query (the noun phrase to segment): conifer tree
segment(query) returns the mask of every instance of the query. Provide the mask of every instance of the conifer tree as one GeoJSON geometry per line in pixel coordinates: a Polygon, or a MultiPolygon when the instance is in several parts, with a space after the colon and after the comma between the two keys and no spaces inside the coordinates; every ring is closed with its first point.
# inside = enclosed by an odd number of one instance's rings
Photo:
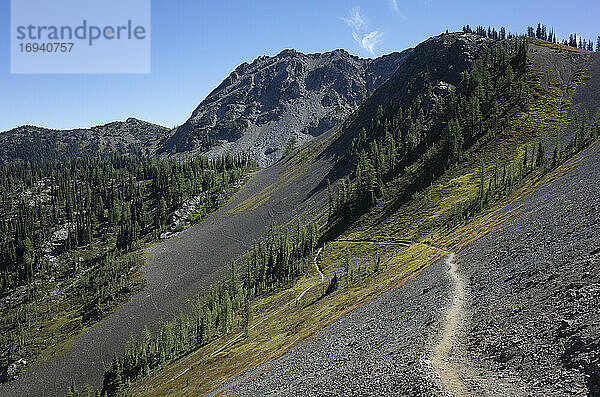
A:
{"type": "Polygon", "coordinates": [[[539,167],[543,165],[545,157],[543,145],[541,140],[539,140],[538,143],[538,148],[536,165],[539,167]]]}
{"type": "Polygon", "coordinates": [[[248,337],[249,333],[249,325],[251,321],[252,317],[252,314],[250,304],[247,298],[246,300],[245,298],[243,311],[242,315],[244,332],[245,337],[248,337]]]}
{"type": "Polygon", "coordinates": [[[555,167],[557,166],[560,160],[560,133],[559,133],[556,138],[556,142],[553,154],[552,166],[555,167]]]}
{"type": "Polygon", "coordinates": [[[345,250],[344,265],[344,270],[346,282],[346,286],[350,285],[349,284],[349,278],[351,269],[350,260],[350,255],[349,250],[345,250]]]}
{"type": "Polygon", "coordinates": [[[482,207],[485,200],[484,198],[485,188],[485,167],[483,161],[483,159],[480,160],[479,180],[479,184],[478,197],[479,197],[480,207],[482,207]]]}

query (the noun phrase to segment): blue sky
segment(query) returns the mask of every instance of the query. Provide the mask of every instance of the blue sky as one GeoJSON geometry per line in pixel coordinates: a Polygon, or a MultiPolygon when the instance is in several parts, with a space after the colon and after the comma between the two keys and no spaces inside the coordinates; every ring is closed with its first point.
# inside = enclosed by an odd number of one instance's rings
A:
{"type": "Polygon", "coordinates": [[[445,30],[459,30],[464,24],[502,26],[513,32],[524,32],[527,26],[541,22],[553,28],[561,38],[575,32],[591,39],[600,35],[600,2],[534,1],[441,1],[435,0],[305,1],[252,1],[152,0],[151,73],[136,75],[26,75],[10,74],[10,0],[0,0],[0,91],[0,132],[26,123],[53,128],[85,127],[124,119],[131,116],[172,127],[185,121],[197,104],[239,64],[245,61],[250,62],[259,55],[274,55],[286,48],[294,48],[303,52],[322,52],[343,48],[354,54],[365,57],[403,50],[445,30]]]}

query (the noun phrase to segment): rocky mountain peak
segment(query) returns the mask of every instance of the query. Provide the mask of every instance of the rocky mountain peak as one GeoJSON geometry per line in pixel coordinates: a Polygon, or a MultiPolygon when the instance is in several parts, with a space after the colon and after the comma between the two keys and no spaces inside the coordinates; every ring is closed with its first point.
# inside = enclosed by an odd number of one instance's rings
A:
{"type": "Polygon", "coordinates": [[[305,54],[292,49],[285,49],[274,56],[259,56],[250,63],[242,63],[214,90],[200,104],[185,123],[174,130],[162,144],[161,151],[168,153],[184,153],[206,152],[210,157],[228,153],[247,152],[264,166],[271,164],[281,157],[284,147],[293,138],[300,143],[310,140],[336,125],[353,111],[384,81],[390,77],[407,56],[408,52],[394,53],[374,59],[362,59],[341,49],[323,53],[305,54]]]}

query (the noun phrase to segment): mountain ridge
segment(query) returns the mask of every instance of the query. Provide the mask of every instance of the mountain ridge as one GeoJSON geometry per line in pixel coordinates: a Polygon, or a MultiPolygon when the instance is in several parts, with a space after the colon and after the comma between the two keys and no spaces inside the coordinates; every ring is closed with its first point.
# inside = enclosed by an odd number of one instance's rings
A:
{"type": "Polygon", "coordinates": [[[321,53],[304,53],[287,47],[274,56],[260,55],[250,62],[241,63],[195,107],[190,117],[175,129],[130,117],[123,121],[115,121],[91,127],[64,129],[55,129],[32,125],[22,125],[0,133],[0,158],[9,160],[41,159],[98,155],[112,152],[184,157],[191,154],[205,154],[210,157],[247,152],[263,166],[268,166],[280,158],[290,140],[303,144],[343,121],[377,88],[391,76],[411,51],[394,52],[375,58],[362,58],[343,49],[337,49],[321,53]]]}
{"type": "Polygon", "coordinates": [[[168,128],[132,117],[128,117],[125,121],[114,121],[101,125],[84,128],[62,129],[54,129],[30,125],[22,125],[6,131],[0,132],[0,158],[6,160],[36,160],[66,157],[80,157],[101,155],[105,153],[117,152],[121,154],[139,152],[148,154],[154,151],[153,146],[161,136],[169,132],[168,128]]]}
{"type": "MultiPolygon", "coordinates": [[[[271,391],[291,385],[312,388],[305,376],[328,381],[312,390],[337,394],[353,394],[366,388],[386,387],[380,394],[415,393],[436,390],[423,359],[444,316],[438,316],[453,291],[439,284],[445,280],[445,268],[434,260],[449,249],[456,253],[498,224],[495,214],[481,224],[475,216],[506,197],[517,197],[540,177],[566,159],[593,133],[584,124],[576,144],[545,160],[542,148],[543,131],[561,131],[553,110],[563,103],[562,89],[538,88],[538,76],[527,64],[527,39],[503,42],[504,47],[493,48],[494,41],[467,32],[436,35],[404,53],[402,63],[369,98],[347,96],[362,101],[342,126],[315,133],[315,140],[274,165],[256,172],[219,214],[172,239],[153,246],[144,271],[150,287],[77,341],[76,345],[62,358],[27,373],[0,389],[18,395],[58,390],[74,378],[100,386],[100,372],[113,354],[122,350],[128,335],[147,324],[151,333],[156,333],[161,315],[189,307],[189,298],[210,282],[226,279],[221,290],[234,299],[214,305],[210,311],[196,311],[172,324],[190,334],[186,341],[195,349],[205,347],[231,331],[230,314],[262,322],[262,331],[238,340],[234,349],[210,359],[215,368],[240,371],[258,351],[255,364],[275,356],[332,320],[332,313],[339,315],[388,288],[406,283],[410,288],[393,290],[402,297],[389,308],[374,298],[376,307],[362,306],[348,329],[356,331],[356,337],[334,340],[330,347],[312,349],[303,361],[319,368],[300,368],[297,362],[281,366],[280,374],[234,379],[232,387],[255,388],[266,384],[271,391]],[[227,264],[258,241],[269,224],[285,224],[303,217],[323,224],[323,237],[307,251],[322,247],[313,258],[318,271],[332,280],[326,292],[322,281],[300,299],[276,322],[264,321],[264,299],[245,310],[230,303],[251,300],[250,288],[236,290],[235,267],[227,282],[227,264]],[[404,338],[408,314],[417,326],[407,329],[426,340],[404,338]],[[434,269],[436,279],[415,278],[422,269],[434,269]],[[387,375],[389,380],[375,385],[368,373],[387,375]],[[386,351],[385,341],[410,340],[404,349],[395,344],[386,351]],[[395,249],[393,241],[408,241],[409,247],[395,249]],[[385,331],[370,334],[374,322],[385,331]],[[319,354],[334,358],[329,366],[319,354]],[[420,299],[423,305],[416,305],[423,313],[411,310],[420,299]],[[221,367],[216,360],[231,360],[221,367]],[[210,324],[199,332],[197,324],[210,324]],[[530,127],[522,120],[536,120],[530,127]],[[249,354],[236,361],[237,353],[249,354]],[[269,339],[263,346],[257,337],[269,339]],[[329,380],[348,378],[339,384],[329,380]],[[501,102],[497,110],[492,100],[501,102]]],[[[294,86],[288,76],[307,76],[296,50],[283,50],[278,57],[260,57],[254,60],[256,70],[272,69],[281,73],[250,73],[253,64],[242,64],[213,91],[215,108],[200,108],[200,116],[232,111],[231,126],[222,125],[226,147],[175,146],[162,146],[179,131],[173,130],[156,145],[165,156],[204,152],[214,156],[233,148],[238,139],[227,140],[228,128],[235,127],[236,115],[245,114],[245,92],[235,85],[241,81],[275,81],[272,88],[263,83],[261,111],[251,114],[258,117],[279,116],[277,108],[293,115],[290,109],[279,106],[297,98],[295,88],[306,90],[306,77],[294,86]]],[[[223,374],[204,380],[206,369],[188,346],[180,349],[185,355],[167,366],[157,353],[165,342],[157,337],[150,350],[135,347],[108,367],[103,383],[107,395],[126,386],[147,392],[149,383],[168,388],[170,394],[187,393],[197,387],[211,390],[226,379],[223,374]]],[[[341,51],[339,61],[332,70],[342,76],[346,65],[352,78],[330,81],[323,69],[307,80],[319,88],[320,100],[327,95],[319,87],[337,83],[359,84],[352,73],[361,69],[341,51]]],[[[532,250],[557,236],[577,235],[577,218],[571,215],[565,228],[528,246],[532,250]]],[[[567,358],[569,365],[579,365],[589,359],[574,344],[567,358]]],[[[511,281],[503,272],[483,277],[478,289],[488,292],[489,280],[511,281]]],[[[521,294],[506,308],[512,315],[523,312],[521,294]]],[[[309,272],[290,287],[303,291],[312,276],[309,272]]],[[[196,127],[190,122],[177,137],[192,137],[196,127]]],[[[475,285],[484,268],[463,279],[475,285]]],[[[482,306],[481,324],[487,324],[491,311],[482,306]]],[[[265,156],[270,162],[279,156],[276,146],[262,146],[276,149],[265,156]]],[[[531,59],[542,54],[537,46],[528,48],[531,59]]],[[[490,348],[506,356],[502,345],[490,344],[490,348]]],[[[579,70],[579,63],[566,65],[565,70],[579,70]]],[[[520,229],[524,240],[530,236],[525,227],[520,229]]],[[[596,85],[586,88],[593,99],[596,85]]],[[[598,67],[590,69],[590,76],[598,76],[598,67]]],[[[588,170],[597,170],[590,157],[588,170]]],[[[494,325],[490,330],[495,338],[499,331],[494,325]]],[[[563,188],[570,189],[569,181],[563,178],[563,188]]],[[[499,251],[496,247],[485,256],[490,257],[499,251]]],[[[595,185],[587,183],[590,196],[595,185]]],[[[165,172],[165,180],[177,179],[165,172]]]]}
{"type": "Polygon", "coordinates": [[[217,156],[224,153],[235,154],[246,151],[263,166],[270,165],[279,158],[289,140],[294,138],[299,144],[308,141],[344,120],[369,95],[395,71],[411,51],[396,52],[376,58],[361,58],[339,49],[323,53],[305,54],[292,49],[286,49],[273,56],[259,56],[250,63],[243,62],[197,106],[188,120],[171,132],[160,144],[159,153],[191,153],[204,152],[210,156],[217,156]]]}

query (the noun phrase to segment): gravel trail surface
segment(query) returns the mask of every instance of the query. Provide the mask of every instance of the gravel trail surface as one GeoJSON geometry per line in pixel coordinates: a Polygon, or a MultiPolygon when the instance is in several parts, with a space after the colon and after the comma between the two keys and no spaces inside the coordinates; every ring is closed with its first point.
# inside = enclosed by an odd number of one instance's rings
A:
{"type": "Polygon", "coordinates": [[[301,343],[285,355],[233,377],[213,393],[244,395],[435,395],[538,396],[600,395],[600,186],[600,144],[575,157],[579,165],[554,183],[539,186],[532,194],[509,205],[503,211],[517,211],[515,216],[470,245],[423,270],[420,275],[399,289],[386,292],[356,309],[301,343]]]}
{"type": "Polygon", "coordinates": [[[541,186],[531,195],[513,204],[522,206],[520,214],[507,222],[500,228],[471,244],[458,254],[458,262],[471,287],[471,325],[465,341],[469,363],[487,373],[486,378],[504,382],[513,396],[543,395],[547,396],[600,395],[600,194],[598,182],[600,178],[600,145],[579,156],[581,163],[578,167],[554,183],[541,186]]]}
{"type": "MultiPolygon", "coordinates": [[[[240,395],[402,395],[571,396],[600,396],[600,184],[600,144],[575,157],[576,167],[555,182],[539,186],[532,194],[509,205],[502,211],[517,214],[492,231],[455,254],[454,260],[447,265],[441,260],[422,271],[420,275],[399,289],[385,293],[348,314],[282,356],[232,378],[215,391],[240,395]]],[[[598,84],[600,72],[600,54],[592,54],[579,65],[589,67],[592,80],[575,92],[574,99],[594,114],[598,104],[598,84]]],[[[539,51],[538,56],[552,56],[539,51]]]]}
{"type": "MultiPolygon", "coordinates": [[[[436,375],[435,350],[450,328],[453,335],[442,351],[467,392],[497,396],[551,396],[600,395],[600,156],[599,144],[579,157],[579,166],[554,183],[541,186],[532,194],[506,207],[519,213],[455,255],[455,270],[469,292],[462,303],[456,302],[457,285],[444,259],[434,263],[401,288],[385,292],[326,327],[284,355],[232,378],[216,391],[246,395],[448,395],[461,393],[445,385],[444,378],[436,375]],[[453,301],[463,308],[457,314],[456,327],[451,327],[453,301]]],[[[168,318],[188,305],[188,299],[222,276],[229,261],[245,252],[270,222],[282,223],[296,214],[311,213],[315,207],[325,208],[324,179],[333,164],[327,155],[315,161],[301,177],[273,192],[267,202],[254,210],[229,215],[226,211],[273,184],[279,185],[283,162],[257,173],[236,196],[233,204],[181,235],[152,247],[148,252],[152,257],[143,268],[150,285],[120,310],[80,337],[66,354],[8,384],[0,385],[0,396],[61,396],[73,378],[99,387],[104,369],[114,353],[122,350],[130,332],[140,332],[145,323],[155,330],[161,317],[168,318]]],[[[576,93],[576,100],[593,110],[598,98],[597,78],[576,93]]],[[[589,58],[590,75],[597,76],[600,71],[598,53],[589,58]]]]}
{"type": "Polygon", "coordinates": [[[251,369],[229,380],[212,394],[239,395],[381,395],[400,394],[411,395],[427,393],[441,394],[440,390],[429,374],[431,370],[428,364],[432,341],[436,339],[445,308],[449,303],[450,284],[447,275],[445,262],[440,260],[423,271],[421,275],[401,288],[385,292],[376,299],[369,301],[318,332],[281,357],[251,369]]]}
{"type": "Polygon", "coordinates": [[[450,391],[453,395],[468,396],[472,395],[465,385],[463,379],[463,373],[464,369],[459,362],[451,360],[451,353],[452,349],[462,345],[460,332],[464,326],[464,303],[467,293],[464,280],[458,271],[454,253],[448,253],[445,258],[445,262],[448,267],[448,275],[452,285],[451,294],[453,297],[447,312],[441,338],[433,352],[432,365],[446,390],[450,391]]]}

